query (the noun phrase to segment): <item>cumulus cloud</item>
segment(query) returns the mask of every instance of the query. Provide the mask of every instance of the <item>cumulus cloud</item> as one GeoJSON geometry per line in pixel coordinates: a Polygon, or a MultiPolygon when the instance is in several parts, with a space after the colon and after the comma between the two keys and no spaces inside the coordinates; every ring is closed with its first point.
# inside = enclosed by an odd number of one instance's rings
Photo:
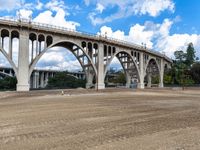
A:
{"type": "Polygon", "coordinates": [[[21,18],[26,19],[30,19],[32,17],[33,11],[31,10],[24,9],[20,9],[17,13],[18,17],[20,15],[21,18]]]}
{"type": "Polygon", "coordinates": [[[145,15],[147,14],[153,17],[155,17],[159,15],[160,13],[161,12],[165,10],[170,10],[168,11],[174,12],[174,3],[170,0],[141,0],[139,1],[137,0],[133,6],[134,10],[133,10],[135,14],[145,15]]]}
{"type": "Polygon", "coordinates": [[[131,16],[134,15],[148,15],[154,17],[158,16],[161,12],[167,10],[171,12],[174,12],[175,6],[174,2],[171,0],[128,0],[124,1],[118,0],[85,0],[85,3],[87,6],[91,4],[96,4],[96,9],[88,15],[93,25],[102,24],[104,23],[113,21],[113,20],[131,16]],[[98,16],[98,15],[102,13],[104,9],[115,8],[113,7],[117,7],[117,12],[103,18],[98,16]]]}
{"type": "Polygon", "coordinates": [[[140,44],[145,43],[148,48],[156,50],[166,54],[167,56],[172,57],[175,50],[186,50],[188,44],[191,42],[193,43],[195,48],[197,52],[197,56],[200,56],[200,52],[198,51],[200,48],[199,44],[200,40],[200,35],[196,34],[170,34],[170,31],[172,26],[175,22],[174,20],[166,19],[160,24],[156,24],[152,22],[147,21],[144,25],[136,24],[131,27],[127,36],[123,31],[118,30],[113,32],[112,28],[105,26],[103,26],[98,34],[102,34],[100,35],[105,36],[109,37],[127,41],[137,44],[142,45],[140,44]]]}
{"type": "Polygon", "coordinates": [[[0,0],[0,10],[12,11],[11,10],[21,7],[20,6],[20,0],[5,0],[7,1],[3,0],[0,0]]]}
{"type": "Polygon", "coordinates": [[[43,23],[49,24],[57,26],[59,25],[59,26],[68,28],[74,30],[76,30],[76,27],[79,26],[80,26],[80,24],[76,22],[70,21],[66,21],[65,16],[66,18],[66,12],[62,9],[58,9],[55,16],[53,16],[53,12],[52,12],[48,10],[41,13],[35,18],[34,17],[33,21],[43,23]]]}
{"type": "Polygon", "coordinates": [[[49,1],[48,3],[46,3],[45,7],[50,10],[54,11],[58,11],[59,9],[63,9],[63,11],[66,7],[65,6],[65,2],[61,0],[53,0],[49,1]]]}
{"type": "Polygon", "coordinates": [[[71,52],[66,50],[66,49],[58,47],[56,47],[51,49],[46,53],[44,54],[38,63],[36,67],[36,68],[40,69],[44,69],[61,70],[65,71],[63,70],[73,71],[82,70],[81,66],[77,59],[75,57],[71,52]]]}
{"type": "MultiPolygon", "coordinates": [[[[66,18],[69,14],[67,10],[67,8],[64,1],[62,0],[51,0],[45,3],[43,3],[39,0],[34,1],[30,3],[27,3],[23,0],[9,0],[2,2],[4,1],[0,0],[1,5],[0,6],[0,11],[3,10],[17,10],[16,14],[17,18],[19,17],[25,19],[31,19],[36,22],[49,24],[64,27],[72,30],[76,30],[77,27],[81,25],[80,24],[76,22],[66,20],[66,18]],[[35,10],[39,10],[39,12],[36,16],[35,18],[32,18],[33,13],[35,10]],[[46,8],[48,10],[42,10],[42,8],[46,8]]],[[[13,18],[10,16],[8,16],[8,18],[13,18]]],[[[99,7],[99,9],[103,9],[101,8],[99,7]]]]}
{"type": "Polygon", "coordinates": [[[159,39],[156,44],[155,47],[160,50],[161,50],[168,56],[173,58],[173,55],[174,51],[178,50],[182,50],[185,51],[189,43],[191,42],[193,43],[196,50],[196,55],[199,56],[200,56],[199,50],[200,48],[199,44],[200,40],[200,35],[196,34],[172,34],[174,35],[169,35],[162,39],[159,39]]]}

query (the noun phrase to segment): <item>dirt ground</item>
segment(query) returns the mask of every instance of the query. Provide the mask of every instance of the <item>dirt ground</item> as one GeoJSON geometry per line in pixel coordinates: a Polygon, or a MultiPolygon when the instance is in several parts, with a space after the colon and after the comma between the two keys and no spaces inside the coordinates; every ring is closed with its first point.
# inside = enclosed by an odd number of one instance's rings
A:
{"type": "Polygon", "coordinates": [[[112,89],[96,92],[93,90],[86,90],[80,89],[78,90],[65,90],[65,95],[61,95],[61,91],[34,91],[27,93],[5,92],[0,92],[0,150],[90,150],[200,150],[200,89],[189,89],[182,91],[179,89],[156,89],[136,90],[112,89]]]}

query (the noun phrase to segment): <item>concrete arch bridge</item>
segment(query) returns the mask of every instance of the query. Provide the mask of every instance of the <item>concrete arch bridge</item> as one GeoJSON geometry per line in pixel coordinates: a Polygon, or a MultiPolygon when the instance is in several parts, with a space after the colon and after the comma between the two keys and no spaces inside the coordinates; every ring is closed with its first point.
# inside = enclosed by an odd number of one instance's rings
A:
{"type": "Polygon", "coordinates": [[[142,46],[126,42],[97,35],[92,35],[74,31],[64,28],[32,22],[25,20],[18,20],[0,19],[0,50],[10,64],[14,71],[17,78],[17,91],[29,91],[30,87],[30,78],[34,68],[41,57],[51,48],[57,46],[63,47],[71,51],[80,63],[86,75],[87,85],[88,88],[93,85],[94,77],[96,80],[96,88],[101,89],[105,88],[104,80],[109,67],[114,57],[117,57],[123,67],[126,77],[127,87],[133,82],[137,81],[138,88],[144,88],[144,79],[147,78],[150,84],[152,75],[155,74],[159,75],[159,86],[163,87],[164,66],[170,66],[172,61],[169,58],[162,54],[142,46]],[[18,42],[18,63],[16,64],[13,60],[13,51],[15,47],[13,47],[13,42],[16,38],[18,42]]]}

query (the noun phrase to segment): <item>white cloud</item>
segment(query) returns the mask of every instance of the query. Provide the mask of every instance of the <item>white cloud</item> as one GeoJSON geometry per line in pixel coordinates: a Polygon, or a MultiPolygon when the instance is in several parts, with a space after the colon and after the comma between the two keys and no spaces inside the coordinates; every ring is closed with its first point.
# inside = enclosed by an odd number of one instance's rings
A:
{"type": "MultiPolygon", "coordinates": [[[[52,0],[47,3],[46,2],[45,6],[48,10],[42,12],[37,15],[33,20],[33,21],[41,23],[50,24],[52,25],[64,27],[72,30],[76,30],[76,27],[81,25],[79,23],[72,21],[68,21],[67,22],[66,17],[68,14],[67,10],[66,12],[66,7],[64,1],[62,0],[52,0]],[[55,11],[55,16],[54,14],[55,11]]],[[[39,9],[44,6],[43,2],[42,4],[39,0],[37,2],[37,9],[39,9]]]]}
{"type": "Polygon", "coordinates": [[[154,36],[154,32],[152,31],[146,30],[146,27],[138,24],[137,24],[133,26],[132,26],[129,31],[129,35],[125,35],[125,33],[124,32],[119,30],[115,31],[112,31],[112,29],[110,27],[104,26],[101,28],[99,33],[97,34],[102,34],[100,35],[110,37],[112,38],[126,41],[137,44],[146,43],[148,47],[152,48],[153,47],[153,43],[152,40],[154,36]]]}
{"type": "Polygon", "coordinates": [[[41,0],[37,0],[37,4],[35,8],[38,10],[41,10],[43,8],[44,4],[39,1],[41,0]]]}
{"type": "Polygon", "coordinates": [[[32,10],[22,9],[21,9],[17,12],[18,14],[16,15],[20,15],[21,18],[26,19],[30,19],[31,18],[33,13],[32,10]]]}
{"type": "Polygon", "coordinates": [[[174,35],[169,35],[167,36],[163,39],[158,40],[156,46],[154,46],[158,49],[162,50],[167,56],[172,57],[173,57],[173,55],[174,51],[178,50],[182,50],[185,51],[189,43],[191,42],[193,43],[197,53],[195,54],[198,56],[200,56],[200,52],[198,51],[200,48],[199,44],[200,40],[200,35],[194,34],[191,35],[187,34],[172,34],[174,35]]]}
{"type": "Polygon", "coordinates": [[[105,8],[102,4],[98,3],[97,3],[96,7],[96,11],[100,13],[102,13],[105,8]]]}
{"type": "Polygon", "coordinates": [[[135,1],[135,3],[133,7],[135,15],[136,14],[145,15],[147,14],[153,17],[155,17],[159,15],[160,13],[161,12],[165,10],[170,10],[168,11],[174,12],[174,7],[175,7],[174,3],[170,0],[142,0],[138,1],[139,0],[135,1]]]}
{"type": "Polygon", "coordinates": [[[200,57],[200,45],[198,44],[200,41],[200,35],[196,34],[170,34],[170,32],[172,25],[177,21],[166,19],[165,19],[162,24],[154,24],[153,22],[149,22],[147,21],[144,25],[136,24],[131,27],[129,31],[129,34],[127,35],[122,31],[118,30],[113,32],[112,28],[105,26],[103,26],[98,34],[100,34],[104,37],[106,32],[107,37],[116,38],[121,40],[125,40],[133,43],[141,45],[141,43],[145,43],[148,48],[154,49],[158,51],[163,52],[169,57],[173,57],[173,55],[174,51],[179,50],[186,50],[188,44],[191,42],[193,43],[195,48],[197,52],[196,55],[200,57]]]}
{"type": "Polygon", "coordinates": [[[76,27],[79,26],[80,26],[80,24],[76,22],[70,21],[66,21],[65,16],[66,18],[66,12],[62,9],[58,9],[55,16],[53,16],[53,12],[52,12],[48,10],[41,13],[35,18],[34,19],[33,21],[43,23],[49,24],[57,26],[59,25],[59,26],[68,28],[74,30],[76,30],[76,27]]]}
{"type": "Polygon", "coordinates": [[[134,43],[142,45],[140,44],[142,43],[146,43],[146,45],[150,48],[154,47],[153,46],[153,44],[152,40],[154,36],[154,32],[150,30],[146,30],[146,26],[142,26],[138,24],[135,25],[130,28],[129,35],[130,36],[126,37],[127,40],[134,43]]]}
{"type": "Polygon", "coordinates": [[[46,8],[54,11],[58,11],[60,9],[65,9],[65,5],[64,1],[60,0],[52,0],[48,2],[45,6],[46,8]]]}
{"type": "Polygon", "coordinates": [[[89,17],[92,22],[93,25],[102,24],[104,23],[113,21],[113,20],[131,16],[134,15],[148,15],[154,17],[158,16],[161,12],[167,10],[174,13],[175,5],[172,0],[128,0],[124,1],[118,0],[85,0],[85,3],[87,6],[91,4],[96,4],[97,6],[94,12],[89,13],[89,17]],[[103,18],[98,16],[100,14],[101,14],[104,9],[114,8],[115,5],[117,8],[117,12],[114,13],[109,16],[107,16],[103,18]],[[96,10],[101,10],[99,11],[96,10]]]}
{"type": "Polygon", "coordinates": [[[54,47],[56,48],[49,49],[42,57],[37,64],[36,68],[45,69],[60,70],[64,70],[73,71],[82,70],[81,66],[79,62],[71,52],[66,50],[66,49],[58,47],[54,47]]]}
{"type": "Polygon", "coordinates": [[[20,6],[20,0],[0,0],[0,10],[12,11],[11,10],[21,7],[20,6]]]}

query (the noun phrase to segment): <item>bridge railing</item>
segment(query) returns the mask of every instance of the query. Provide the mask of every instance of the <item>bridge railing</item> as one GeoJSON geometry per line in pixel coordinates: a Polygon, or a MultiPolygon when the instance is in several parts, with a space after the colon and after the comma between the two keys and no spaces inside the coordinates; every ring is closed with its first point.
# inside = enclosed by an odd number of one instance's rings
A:
{"type": "Polygon", "coordinates": [[[79,34],[81,36],[86,36],[101,39],[107,40],[112,42],[116,42],[123,45],[128,45],[130,47],[134,47],[140,49],[141,49],[148,52],[148,51],[156,55],[158,55],[162,57],[164,57],[169,60],[171,60],[165,54],[161,54],[161,53],[152,49],[146,47],[142,45],[137,44],[127,41],[119,39],[114,38],[112,37],[108,37],[104,35],[100,35],[86,32],[81,31],[68,28],[54,25],[50,24],[41,23],[32,21],[27,19],[18,19],[14,18],[0,17],[0,21],[3,22],[18,24],[30,26],[34,26],[34,27],[47,29],[51,30],[53,29],[58,30],[62,32],[66,32],[70,34],[75,34],[75,35],[79,34]]]}

